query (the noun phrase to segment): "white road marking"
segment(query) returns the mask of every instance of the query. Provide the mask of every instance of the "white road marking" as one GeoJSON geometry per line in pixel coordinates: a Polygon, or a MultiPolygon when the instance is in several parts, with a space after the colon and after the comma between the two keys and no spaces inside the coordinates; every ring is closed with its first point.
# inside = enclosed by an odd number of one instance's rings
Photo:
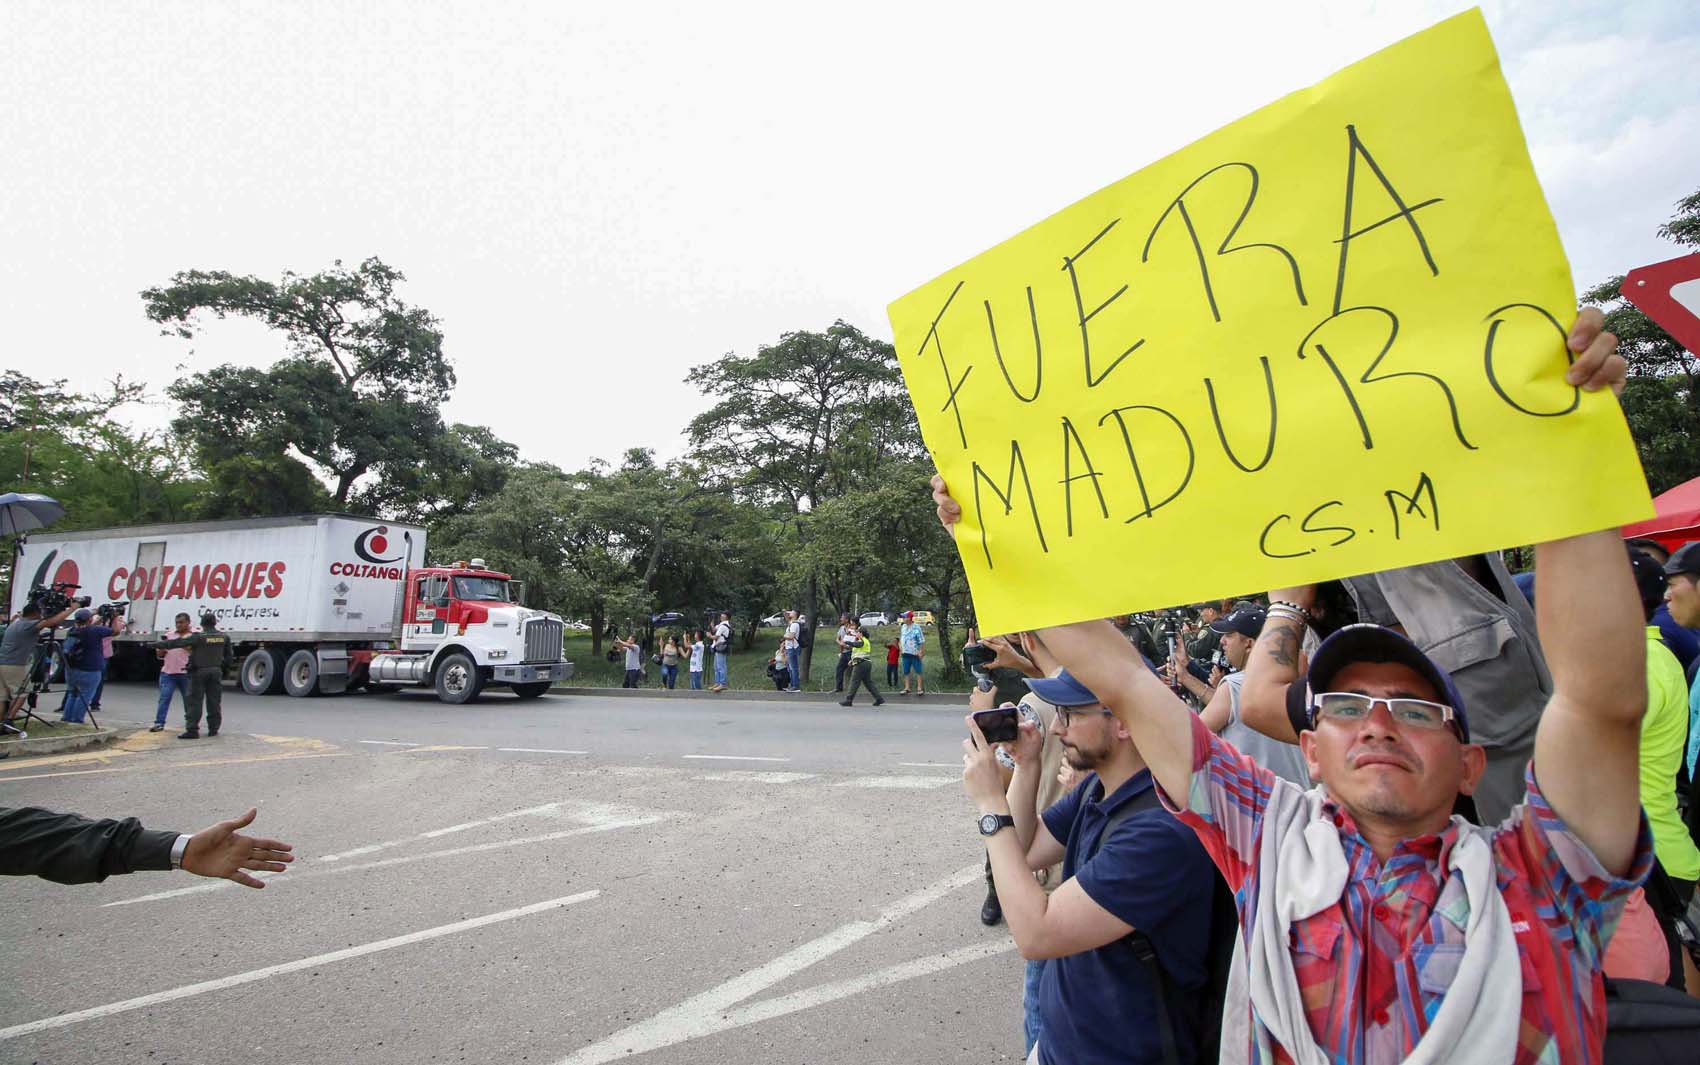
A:
{"type": "Polygon", "coordinates": [[[583,750],[517,748],[496,748],[499,752],[516,753],[535,753],[569,755],[587,755],[591,752],[583,750]]]}
{"type": "Polygon", "coordinates": [[[681,756],[690,760],[754,761],[759,762],[774,762],[778,763],[789,762],[790,758],[763,756],[739,756],[695,754],[681,756]]]}
{"type": "MultiPolygon", "coordinates": [[[[596,807],[579,818],[593,821],[588,825],[541,835],[493,841],[442,850],[400,856],[368,862],[322,868],[312,868],[278,877],[277,883],[291,883],[333,875],[388,867],[420,861],[446,858],[568,838],[657,823],[678,815],[665,813],[631,816],[606,817],[604,811],[617,808],[596,807]]],[[[163,900],[237,887],[233,882],[217,879],[209,883],[145,895],[104,904],[102,909],[163,900]]]]}
{"type": "Polygon", "coordinates": [[[942,787],[951,784],[954,778],[941,776],[893,775],[885,775],[856,778],[838,783],[835,787],[849,787],[871,789],[926,789],[942,787]]]}
{"type": "MultiPolygon", "coordinates": [[[[826,958],[845,949],[959,889],[984,877],[982,864],[976,862],[889,905],[872,920],[852,922],[797,947],[766,964],[734,978],[580,1050],[562,1060],[558,1065],[595,1065],[681,1043],[732,1027],[766,1018],[756,1014],[735,1023],[728,1021],[731,1008],[826,958]]],[[[831,1000],[831,996],[804,1003],[799,997],[806,991],[773,1002],[794,1002],[786,1013],[831,1000]]],[[[856,992],[843,983],[823,985],[835,998],[856,992]]],[[[879,972],[862,979],[878,979],[879,972]]],[[[753,1011],[766,1004],[749,1007],[753,1011]]]]}
{"type": "Polygon", "coordinates": [[[796,772],[746,770],[728,770],[695,776],[691,779],[698,781],[744,783],[759,783],[780,785],[793,783],[814,778],[815,774],[796,772]]]}
{"type": "Polygon", "coordinates": [[[722,1017],[725,1028],[738,1027],[783,1016],[895,983],[939,972],[1013,950],[1017,947],[1011,938],[1004,937],[990,942],[976,944],[943,954],[915,959],[849,979],[815,986],[779,998],[751,1004],[725,1013],[722,1017]]]}
{"type": "Polygon", "coordinates": [[[421,833],[417,838],[424,839],[431,839],[481,826],[519,817],[536,815],[556,810],[562,806],[564,802],[554,802],[533,807],[508,812],[469,822],[421,833]]]}
{"type": "Polygon", "coordinates": [[[358,740],[357,742],[361,744],[406,747],[418,746],[420,744],[413,742],[390,741],[376,740],[358,740]]]}
{"type": "Polygon", "coordinates": [[[496,815],[491,817],[422,833],[399,839],[381,842],[331,854],[315,857],[314,862],[333,862],[377,852],[422,839],[433,838],[508,819],[548,812],[559,807],[563,804],[558,802],[496,815]]]}
{"type": "Polygon", "coordinates": [[[0,1029],[0,1041],[238,986],[281,975],[425,941],[594,899],[601,891],[593,890],[415,932],[371,943],[134,998],[0,1029]]]}

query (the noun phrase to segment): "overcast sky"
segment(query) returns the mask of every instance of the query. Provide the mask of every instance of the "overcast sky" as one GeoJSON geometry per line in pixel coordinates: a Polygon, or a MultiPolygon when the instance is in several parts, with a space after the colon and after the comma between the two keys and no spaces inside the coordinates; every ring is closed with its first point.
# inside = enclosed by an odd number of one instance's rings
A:
{"type": "MultiPolygon", "coordinates": [[[[253,323],[218,323],[192,342],[163,337],[143,316],[137,292],[187,268],[222,269],[271,278],[377,255],[409,277],[402,296],[439,316],[460,381],[445,417],[490,426],[531,458],[571,467],[639,445],[678,455],[687,421],[707,404],[683,379],[691,367],[841,318],[888,340],[887,302],[1060,208],[1258,107],[1466,7],[1438,2],[938,3],[488,3],[3,3],[0,18],[0,364],[93,390],[119,372],[160,393],[178,375],[230,361],[264,366],[281,353],[280,341],[253,323]]],[[[1700,183],[1700,26],[1694,0],[1516,0],[1483,5],[1579,287],[1677,253],[1653,232],[1700,183]]],[[[126,413],[136,424],[165,425],[171,410],[162,402],[126,413]]]]}

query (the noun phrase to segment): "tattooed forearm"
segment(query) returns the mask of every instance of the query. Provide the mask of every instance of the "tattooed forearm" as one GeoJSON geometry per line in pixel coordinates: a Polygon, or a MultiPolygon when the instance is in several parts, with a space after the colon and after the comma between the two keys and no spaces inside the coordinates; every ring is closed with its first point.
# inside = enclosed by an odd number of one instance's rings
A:
{"type": "Polygon", "coordinates": [[[1268,657],[1276,664],[1284,668],[1296,670],[1299,659],[1303,627],[1298,621],[1272,618],[1267,621],[1259,641],[1268,657]]]}

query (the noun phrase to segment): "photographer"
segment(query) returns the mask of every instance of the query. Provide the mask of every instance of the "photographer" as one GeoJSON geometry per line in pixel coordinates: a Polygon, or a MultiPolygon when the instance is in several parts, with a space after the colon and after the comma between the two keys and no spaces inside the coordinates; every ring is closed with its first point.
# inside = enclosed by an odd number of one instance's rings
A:
{"type": "Polygon", "coordinates": [[[114,633],[107,625],[94,623],[94,613],[85,606],[73,614],[74,628],[64,641],[65,669],[67,692],[61,719],[65,723],[83,723],[105,671],[107,641],[114,633]]]}
{"type": "Polygon", "coordinates": [[[4,698],[2,721],[8,724],[22,704],[27,693],[30,665],[43,631],[51,631],[71,614],[75,607],[75,603],[68,603],[56,613],[43,617],[40,597],[32,595],[17,617],[7,625],[0,641],[0,697],[4,698]]]}
{"type": "Polygon", "coordinates": [[[1157,805],[1152,776],[1129,731],[1093,693],[1065,670],[1056,677],[1029,681],[1033,693],[1056,708],[1053,729],[1069,763],[1087,773],[1073,791],[1038,816],[1042,737],[1034,723],[1024,722],[1009,749],[1017,766],[1006,792],[994,753],[970,715],[964,748],[964,789],[979,811],[978,829],[987,844],[998,892],[1013,939],[1024,958],[1047,960],[1039,977],[1039,1039],[1028,1061],[1082,1064],[1166,1061],[1164,1031],[1174,1040],[1175,1061],[1193,1062],[1201,1041],[1201,991],[1205,985],[1214,872],[1205,849],[1189,830],[1157,805]],[[1049,896],[1031,873],[1062,861],[1064,881],[1049,896]],[[1141,954],[1148,946],[1175,993],[1162,993],[1141,954]]]}
{"type": "MultiPolygon", "coordinates": [[[[109,628],[115,635],[124,631],[123,615],[128,606],[128,602],[111,602],[96,608],[96,619],[98,623],[109,628]]],[[[102,664],[100,678],[89,706],[90,710],[97,713],[101,710],[101,699],[114,651],[113,644],[114,637],[109,635],[102,642],[102,664]]]]}

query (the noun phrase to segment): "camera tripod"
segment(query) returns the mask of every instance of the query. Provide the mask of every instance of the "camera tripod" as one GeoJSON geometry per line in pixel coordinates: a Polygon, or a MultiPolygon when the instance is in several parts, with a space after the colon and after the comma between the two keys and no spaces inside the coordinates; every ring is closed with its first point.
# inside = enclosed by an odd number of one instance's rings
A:
{"type": "MultiPolygon", "coordinates": [[[[39,641],[29,664],[25,685],[16,713],[7,719],[4,726],[0,726],[0,735],[24,738],[28,735],[21,723],[25,726],[32,720],[44,726],[50,726],[54,723],[38,713],[40,697],[53,691],[53,677],[63,666],[62,642],[48,635],[39,641]]],[[[88,719],[95,727],[99,727],[93,711],[88,711],[88,719]]]]}

